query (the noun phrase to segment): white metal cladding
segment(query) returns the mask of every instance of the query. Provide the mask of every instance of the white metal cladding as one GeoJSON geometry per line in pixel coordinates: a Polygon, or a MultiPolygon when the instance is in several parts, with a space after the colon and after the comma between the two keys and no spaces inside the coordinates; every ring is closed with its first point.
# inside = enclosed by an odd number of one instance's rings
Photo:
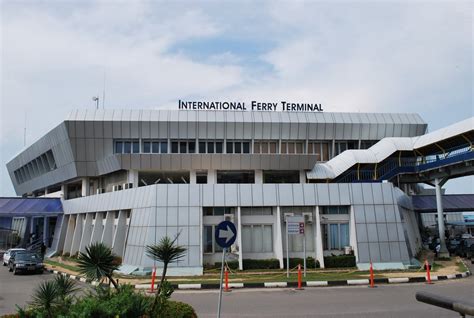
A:
{"type": "Polygon", "coordinates": [[[472,117],[449,126],[421,136],[411,137],[390,137],[384,138],[368,149],[364,150],[347,150],[325,163],[318,163],[307,175],[307,179],[333,179],[335,178],[356,164],[371,164],[378,163],[384,160],[396,151],[412,151],[440,141],[472,131],[474,128],[474,117],[472,117]]]}

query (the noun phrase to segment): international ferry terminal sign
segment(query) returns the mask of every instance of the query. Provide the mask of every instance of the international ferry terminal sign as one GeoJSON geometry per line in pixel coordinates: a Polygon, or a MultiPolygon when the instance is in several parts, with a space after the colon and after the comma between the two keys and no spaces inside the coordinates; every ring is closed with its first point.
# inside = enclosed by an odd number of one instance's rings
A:
{"type": "Polygon", "coordinates": [[[322,104],[312,103],[296,103],[284,101],[279,102],[267,102],[251,101],[248,105],[244,102],[212,101],[213,102],[205,101],[186,101],[178,100],[178,110],[237,110],[244,111],[248,110],[257,111],[276,111],[278,110],[290,112],[323,112],[322,104]]]}

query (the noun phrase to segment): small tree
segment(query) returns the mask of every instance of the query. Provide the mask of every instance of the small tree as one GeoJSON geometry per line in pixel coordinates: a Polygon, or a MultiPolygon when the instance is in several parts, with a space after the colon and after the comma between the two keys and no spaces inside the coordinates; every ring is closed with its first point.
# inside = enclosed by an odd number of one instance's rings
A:
{"type": "Polygon", "coordinates": [[[55,281],[45,281],[40,284],[34,291],[32,298],[33,298],[31,305],[35,308],[43,311],[46,317],[50,318],[54,317],[54,310],[58,304],[58,289],[56,285],[55,281]]]}
{"type": "Polygon", "coordinates": [[[91,279],[95,279],[99,281],[104,277],[108,278],[115,288],[118,290],[118,283],[114,280],[113,276],[113,272],[119,268],[119,264],[115,260],[115,255],[113,254],[111,249],[102,243],[94,243],[87,247],[85,253],[81,252],[78,259],[78,266],[80,269],[80,273],[91,279]]]}
{"type": "Polygon", "coordinates": [[[179,236],[179,234],[172,240],[170,237],[166,236],[161,239],[158,244],[154,245],[148,245],[146,248],[146,255],[155,260],[163,263],[163,269],[159,285],[156,293],[155,300],[152,307],[152,312],[153,312],[159,299],[165,279],[168,267],[171,262],[178,261],[184,257],[186,252],[186,248],[182,246],[175,244],[179,236]]]}

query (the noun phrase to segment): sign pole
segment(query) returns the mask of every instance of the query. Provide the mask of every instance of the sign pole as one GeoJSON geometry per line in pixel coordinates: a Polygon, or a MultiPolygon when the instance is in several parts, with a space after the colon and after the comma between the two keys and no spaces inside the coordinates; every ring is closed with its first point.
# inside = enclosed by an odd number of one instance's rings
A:
{"type": "Polygon", "coordinates": [[[222,292],[223,278],[224,266],[226,249],[225,247],[223,248],[222,257],[221,269],[220,278],[219,294],[218,309],[217,318],[220,318],[221,316],[221,308],[222,296],[222,292]]]}
{"type": "Polygon", "coordinates": [[[306,259],[306,246],[305,231],[303,234],[303,241],[304,257],[303,261],[304,265],[304,277],[306,277],[307,264],[306,259]]]}
{"type": "Polygon", "coordinates": [[[289,278],[289,241],[288,224],[288,220],[284,220],[286,221],[286,256],[287,274],[287,278],[289,278]]]}

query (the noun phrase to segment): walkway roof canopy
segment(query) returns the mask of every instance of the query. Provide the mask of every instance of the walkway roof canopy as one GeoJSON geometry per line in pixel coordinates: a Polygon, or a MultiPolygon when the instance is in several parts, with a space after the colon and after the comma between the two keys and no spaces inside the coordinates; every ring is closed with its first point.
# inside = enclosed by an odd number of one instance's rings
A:
{"type": "Polygon", "coordinates": [[[9,217],[18,216],[53,216],[58,215],[63,213],[63,209],[61,201],[59,198],[11,198],[0,198],[0,216],[11,216],[9,217]]]}

